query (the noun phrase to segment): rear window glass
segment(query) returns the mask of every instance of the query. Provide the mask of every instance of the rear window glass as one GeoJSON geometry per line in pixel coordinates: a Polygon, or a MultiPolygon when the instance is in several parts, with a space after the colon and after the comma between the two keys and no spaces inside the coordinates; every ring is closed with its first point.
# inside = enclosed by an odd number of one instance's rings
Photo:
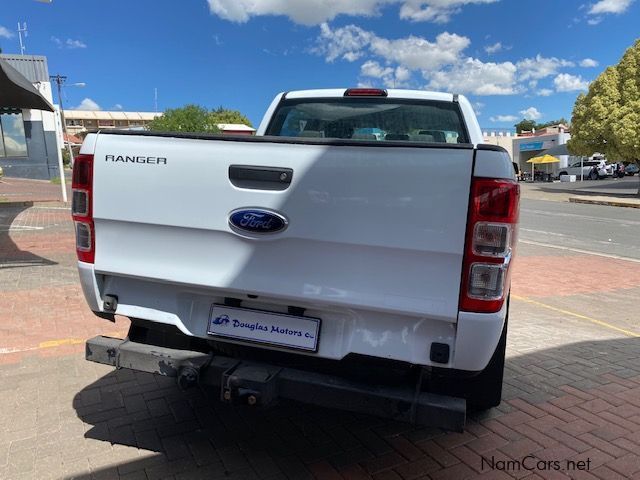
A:
{"type": "Polygon", "coordinates": [[[468,136],[457,104],[450,102],[425,101],[378,98],[345,98],[285,100],[279,105],[267,130],[266,135],[315,138],[330,138],[372,141],[401,141],[439,143],[469,143],[468,136]]]}

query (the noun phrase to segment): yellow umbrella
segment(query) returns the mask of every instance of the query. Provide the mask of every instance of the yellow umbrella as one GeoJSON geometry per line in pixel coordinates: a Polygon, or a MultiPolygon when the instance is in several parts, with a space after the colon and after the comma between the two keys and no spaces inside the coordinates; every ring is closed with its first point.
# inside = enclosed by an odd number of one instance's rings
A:
{"type": "Polygon", "coordinates": [[[540,164],[556,163],[561,161],[557,158],[553,156],[546,154],[542,156],[533,157],[525,163],[540,164]]]}
{"type": "Polygon", "coordinates": [[[534,177],[534,165],[538,164],[542,164],[557,163],[561,161],[557,158],[548,154],[544,154],[546,155],[534,157],[528,160],[526,163],[531,163],[532,165],[532,181],[534,177]]]}

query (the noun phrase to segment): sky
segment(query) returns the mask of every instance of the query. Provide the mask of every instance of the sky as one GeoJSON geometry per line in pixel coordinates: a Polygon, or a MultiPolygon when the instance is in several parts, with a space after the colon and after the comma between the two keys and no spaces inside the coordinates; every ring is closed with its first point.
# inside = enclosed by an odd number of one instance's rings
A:
{"type": "Polygon", "coordinates": [[[472,101],[483,129],[507,130],[524,117],[541,122],[570,117],[575,99],[607,66],[615,64],[640,35],[640,0],[536,0],[335,0],[82,0],[3,0],[0,9],[0,46],[4,53],[20,53],[17,22],[27,22],[26,53],[47,56],[50,73],[69,77],[63,93],[64,108],[136,111],[154,111],[156,88],[158,111],[194,103],[209,108],[225,107],[242,111],[256,126],[277,92],[302,89],[365,86],[443,91],[464,94],[472,101]]]}

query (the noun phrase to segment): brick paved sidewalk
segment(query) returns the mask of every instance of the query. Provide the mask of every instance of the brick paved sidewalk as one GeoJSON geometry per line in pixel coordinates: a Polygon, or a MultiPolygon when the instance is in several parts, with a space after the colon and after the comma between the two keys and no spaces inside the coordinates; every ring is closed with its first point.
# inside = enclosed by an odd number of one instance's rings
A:
{"type": "Polygon", "coordinates": [[[514,277],[503,403],[498,408],[470,418],[465,434],[451,433],[348,413],[285,402],[269,411],[234,408],[216,402],[217,392],[198,390],[180,391],[172,380],[85,362],[81,351],[83,339],[101,333],[125,333],[128,321],[119,318],[117,325],[96,318],[86,309],[77,282],[69,210],[47,207],[0,210],[0,233],[0,480],[81,478],[128,479],[420,479],[513,478],[640,479],[640,339],[630,336],[638,333],[634,300],[640,293],[637,265],[618,261],[602,262],[572,254],[570,261],[540,247],[520,248],[521,261],[514,277]],[[593,302],[594,292],[557,289],[545,293],[543,287],[557,285],[547,274],[549,263],[568,266],[564,278],[576,285],[594,270],[607,290],[604,302],[593,302]],[[627,278],[626,289],[611,288],[614,279],[627,278]]]}
{"type": "MultiPolygon", "coordinates": [[[[0,180],[0,208],[4,202],[62,202],[61,186],[46,180],[33,180],[27,179],[2,177],[0,180]]],[[[71,202],[70,185],[71,173],[68,169],[65,173],[67,182],[67,191],[68,201],[71,202]]]]}

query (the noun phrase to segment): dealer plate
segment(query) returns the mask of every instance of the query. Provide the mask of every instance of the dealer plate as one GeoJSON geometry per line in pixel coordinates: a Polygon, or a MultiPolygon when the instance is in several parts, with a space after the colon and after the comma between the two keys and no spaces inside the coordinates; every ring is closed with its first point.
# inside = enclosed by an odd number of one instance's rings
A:
{"type": "Polygon", "coordinates": [[[317,351],[320,322],[318,318],[295,316],[284,314],[213,304],[210,313],[207,332],[210,335],[254,342],[282,347],[312,351],[317,351]]]}

